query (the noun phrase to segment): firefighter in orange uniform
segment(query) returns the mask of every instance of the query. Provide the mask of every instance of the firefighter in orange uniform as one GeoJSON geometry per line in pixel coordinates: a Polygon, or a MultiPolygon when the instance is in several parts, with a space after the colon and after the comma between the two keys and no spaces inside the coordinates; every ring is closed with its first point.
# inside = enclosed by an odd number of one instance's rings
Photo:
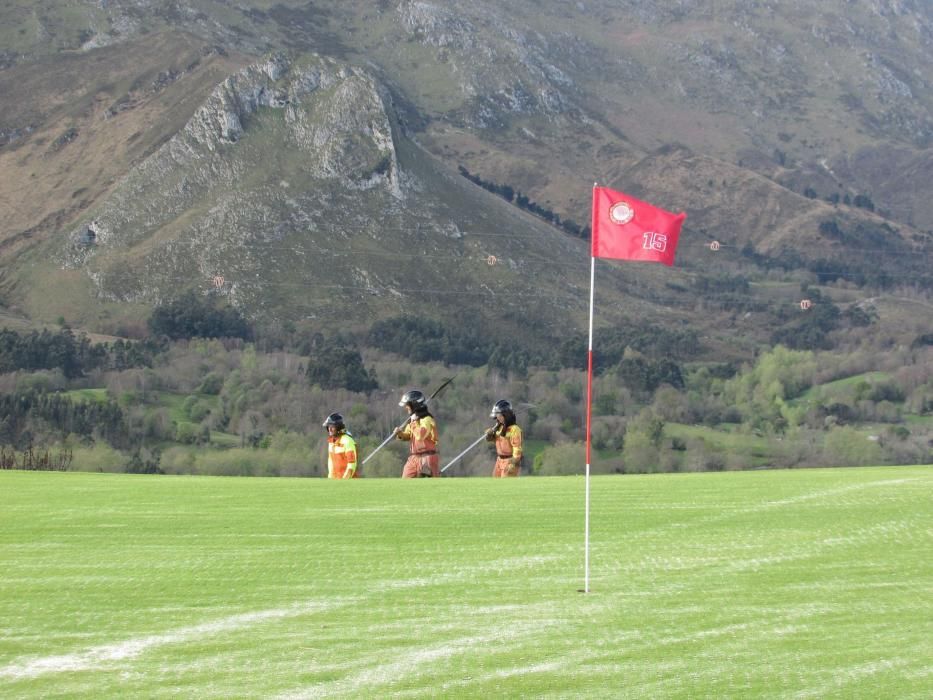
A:
{"type": "Polygon", "coordinates": [[[343,479],[358,478],[357,467],[357,451],[355,441],[351,434],[347,431],[342,415],[338,413],[331,413],[323,424],[328,434],[328,479],[343,479]]]}
{"type": "Polygon", "coordinates": [[[495,478],[516,477],[520,475],[523,458],[523,433],[521,429],[516,423],[516,417],[509,400],[499,400],[494,405],[489,417],[496,418],[497,426],[486,431],[486,441],[495,443],[497,457],[492,476],[495,478]]]}
{"type": "Polygon", "coordinates": [[[403,468],[402,478],[427,478],[440,476],[438,448],[438,432],[437,425],[427,406],[427,400],[420,390],[410,390],[402,396],[399,406],[405,407],[409,414],[409,421],[401,429],[396,429],[395,434],[399,440],[409,441],[410,447],[409,456],[403,468]]]}

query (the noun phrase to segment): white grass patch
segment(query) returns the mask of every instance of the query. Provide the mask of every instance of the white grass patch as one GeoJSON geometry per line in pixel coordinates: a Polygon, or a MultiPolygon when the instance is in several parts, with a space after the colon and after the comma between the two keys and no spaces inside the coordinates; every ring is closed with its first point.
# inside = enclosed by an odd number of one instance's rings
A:
{"type": "Polygon", "coordinates": [[[842,536],[824,538],[823,543],[827,545],[861,545],[876,542],[880,540],[893,540],[897,542],[927,541],[930,533],[918,528],[916,522],[907,520],[882,522],[871,527],[854,529],[842,536]]]}
{"type": "MultiPolygon", "coordinates": [[[[315,684],[278,695],[276,700],[301,700],[305,698],[319,698],[337,696],[360,697],[374,697],[385,696],[385,686],[401,680],[410,681],[434,672],[434,663],[479,650],[488,655],[491,645],[513,646],[520,638],[540,633],[540,626],[536,623],[517,624],[506,622],[482,635],[471,635],[449,640],[427,647],[399,650],[397,659],[382,663],[376,663],[338,680],[315,684]]],[[[514,674],[505,669],[500,678],[515,675],[521,672],[516,666],[514,674]]],[[[558,669],[565,664],[554,662],[548,665],[558,669]]],[[[463,679],[464,684],[476,683],[475,679],[463,679]]],[[[361,658],[357,661],[362,665],[366,660],[361,658]]],[[[393,691],[392,696],[401,695],[393,691]]]]}
{"type": "MultiPolygon", "coordinates": [[[[746,621],[698,629],[688,634],[658,634],[651,630],[632,630],[607,636],[602,643],[591,647],[594,658],[609,649],[613,655],[630,654],[642,659],[649,650],[702,643],[721,646],[725,639],[741,646],[754,646],[765,640],[770,640],[808,631],[811,626],[809,621],[819,618],[827,612],[827,606],[814,604],[793,609],[761,616],[762,611],[753,609],[745,617],[746,621]]],[[[607,607],[607,613],[612,606],[607,607]]]]}
{"type": "MultiPolygon", "coordinates": [[[[664,524],[642,532],[632,532],[630,536],[649,535],[662,534],[671,530],[693,530],[702,525],[728,521],[740,515],[746,515],[811,502],[818,504],[831,503],[838,505],[846,503],[839,498],[846,494],[868,489],[883,488],[924,481],[919,478],[900,478],[843,485],[839,487],[806,493],[786,498],[766,501],[745,506],[724,508],[720,513],[694,519],[664,524]]],[[[857,505],[856,501],[847,505],[857,505]]]]}
{"type": "Polygon", "coordinates": [[[874,488],[884,488],[925,481],[923,478],[910,478],[884,479],[874,481],[850,484],[844,486],[801,494],[793,497],[765,502],[762,506],[781,506],[816,500],[839,503],[838,497],[844,494],[874,488]]]}
{"type": "Polygon", "coordinates": [[[467,567],[429,576],[411,578],[385,582],[382,585],[382,590],[399,590],[448,584],[454,582],[459,581],[468,576],[473,578],[478,572],[499,571],[511,571],[517,569],[530,569],[548,563],[562,561],[562,557],[534,555],[536,556],[516,557],[489,561],[483,566],[475,566],[467,567]]]}
{"type": "Polygon", "coordinates": [[[816,553],[816,548],[807,548],[806,551],[796,554],[779,555],[749,558],[736,560],[722,567],[723,573],[730,574],[734,574],[749,571],[759,571],[765,567],[778,566],[793,562],[802,561],[813,558],[816,553]]]}
{"type": "Polygon", "coordinates": [[[424,668],[428,664],[468,650],[488,641],[485,637],[467,637],[458,640],[454,640],[442,646],[435,646],[429,649],[399,651],[401,659],[368,667],[335,681],[313,685],[306,688],[297,689],[275,696],[280,700],[299,700],[303,698],[317,698],[340,695],[364,697],[366,688],[372,690],[377,687],[405,677],[410,678],[418,675],[417,671],[424,668]]]}
{"type": "Polygon", "coordinates": [[[82,652],[44,657],[0,667],[0,677],[18,680],[38,677],[49,674],[94,670],[99,670],[111,663],[132,659],[155,648],[194,641],[210,636],[246,629],[267,622],[316,613],[345,603],[325,603],[314,601],[286,607],[245,613],[160,634],[145,636],[90,648],[82,652]]]}
{"type": "MultiPolygon", "coordinates": [[[[518,666],[505,669],[500,669],[490,673],[473,676],[455,681],[449,681],[442,684],[437,690],[442,695],[446,696],[453,691],[459,688],[475,686],[477,683],[484,684],[491,681],[502,680],[516,676],[525,677],[535,674],[550,673],[558,673],[569,667],[567,662],[550,661],[531,665],[518,666]]],[[[406,695],[421,696],[424,692],[419,690],[406,695]]],[[[407,693],[394,693],[394,697],[404,697],[407,693]]],[[[573,664],[576,666],[576,659],[573,664]]]]}
{"type": "Polygon", "coordinates": [[[837,695],[844,687],[881,673],[895,670],[907,665],[908,661],[885,659],[847,668],[837,668],[833,670],[833,681],[820,687],[804,689],[796,693],[793,697],[800,698],[809,698],[813,697],[820,698],[837,695]]]}
{"type": "MultiPolygon", "coordinates": [[[[12,663],[0,668],[0,678],[19,680],[60,673],[103,670],[113,663],[131,660],[150,650],[165,646],[194,642],[206,637],[243,630],[263,623],[336,609],[352,603],[359,603],[360,596],[352,600],[332,601],[307,601],[290,606],[244,613],[164,633],[134,638],[111,644],[101,645],[79,652],[43,657],[12,663]]],[[[479,567],[471,567],[439,575],[381,582],[371,587],[374,592],[450,584],[475,576],[477,571],[525,569],[557,559],[556,557],[528,556],[491,560],[479,567]]]]}

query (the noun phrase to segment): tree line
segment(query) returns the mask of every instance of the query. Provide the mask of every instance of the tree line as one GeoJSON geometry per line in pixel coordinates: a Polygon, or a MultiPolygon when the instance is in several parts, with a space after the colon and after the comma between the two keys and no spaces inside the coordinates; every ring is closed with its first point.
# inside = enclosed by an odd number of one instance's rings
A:
{"type": "Polygon", "coordinates": [[[73,379],[95,369],[114,369],[118,370],[151,365],[153,355],[159,350],[156,342],[132,342],[119,339],[109,344],[93,344],[85,334],[76,335],[68,328],[54,332],[46,330],[21,333],[8,329],[0,329],[0,374],[15,371],[30,371],[50,369],[60,369],[66,378],[73,379]]]}
{"type": "MultiPolygon", "coordinates": [[[[323,446],[319,422],[333,410],[346,412],[363,445],[378,441],[399,420],[397,388],[427,385],[454,368],[460,378],[445,400],[447,433],[457,445],[484,424],[490,401],[504,397],[533,404],[522,417],[530,439],[538,442],[536,472],[557,474],[581,441],[585,334],[565,333],[551,341],[519,346],[478,330],[485,324],[395,317],[347,334],[326,335],[284,327],[276,339],[256,330],[212,295],[169,301],[152,312],[149,339],[96,344],[69,330],[30,332],[0,331],[0,443],[16,450],[60,444],[76,450],[76,465],[91,459],[81,450],[93,450],[93,463],[134,471],[224,471],[237,463],[236,473],[252,473],[257,450],[264,451],[268,473],[311,474],[320,466],[308,458],[323,446]],[[100,400],[88,400],[64,389],[105,388],[100,400]]],[[[760,463],[765,457],[724,451],[670,427],[686,424],[782,438],[781,446],[799,446],[767,462],[787,466],[829,460],[829,449],[813,447],[843,431],[853,445],[865,445],[850,432],[872,420],[889,427],[862,454],[911,461],[923,452],[923,428],[903,421],[904,412],[925,416],[933,410],[933,383],[925,360],[933,343],[930,333],[855,363],[862,353],[832,354],[835,332],[874,323],[871,307],[837,307],[825,292],[803,286],[802,291],[814,301],[814,313],[775,312],[774,349],[761,354],[753,364],[700,362],[703,341],[694,330],[635,324],[595,329],[598,354],[593,433],[596,471],[744,467],[760,463]],[[856,391],[802,401],[802,393],[832,372],[844,376],[882,365],[890,378],[859,384],[856,391]]],[[[697,284],[711,294],[742,296],[750,283],[740,275],[701,276],[697,284]]],[[[395,456],[388,450],[370,465],[371,473],[393,474],[395,456]]]]}
{"type": "Polygon", "coordinates": [[[572,236],[586,240],[590,240],[590,227],[581,225],[569,218],[562,218],[552,210],[537,203],[508,184],[500,184],[485,180],[479,176],[470,172],[465,166],[461,165],[457,168],[462,176],[486,190],[499,196],[518,207],[535,215],[572,236]]]}
{"type": "MultiPolygon", "coordinates": [[[[473,441],[487,425],[490,404],[503,396],[522,406],[521,422],[529,441],[529,471],[540,474],[577,473],[584,436],[585,370],[532,368],[522,372],[431,362],[413,363],[395,354],[364,347],[362,364],[377,387],[358,391],[343,387],[326,388],[307,377],[308,358],[284,352],[260,353],[253,344],[207,339],[170,342],[151,368],[111,371],[97,376],[107,390],[95,401],[73,395],[18,388],[0,395],[0,444],[14,450],[74,449],[74,468],[205,474],[320,475],[325,451],[321,420],[335,409],[344,414],[365,455],[404,417],[397,405],[400,390],[417,386],[428,391],[446,375],[457,374],[454,382],[434,408],[442,426],[446,457],[473,441]]],[[[593,424],[593,473],[726,469],[772,466],[886,463],[921,463],[931,458],[929,444],[933,435],[923,422],[905,421],[905,415],[924,416],[933,413],[933,376],[927,346],[873,356],[845,357],[777,346],[749,365],[653,359],[630,347],[594,381],[593,424]],[[873,369],[885,371],[830,391],[813,392],[823,382],[873,369]],[[874,442],[862,426],[877,425],[874,442]]],[[[366,476],[398,475],[402,447],[393,443],[366,466],[366,476]]],[[[452,472],[458,475],[485,473],[490,458],[482,445],[452,472]]]]}
{"type": "Polygon", "coordinates": [[[12,449],[8,451],[4,445],[0,445],[0,469],[13,469],[39,471],[67,471],[71,465],[73,457],[73,451],[64,449],[60,450],[56,454],[47,449],[43,452],[37,451],[31,446],[18,453],[12,449]]]}
{"type": "Polygon", "coordinates": [[[111,397],[103,401],[84,401],[74,400],[60,393],[50,393],[27,390],[0,394],[0,445],[8,445],[21,449],[27,449],[34,445],[37,436],[49,437],[50,431],[58,440],[71,434],[87,437],[97,436],[112,444],[123,446],[130,442],[123,411],[111,397]]]}
{"type": "MultiPolygon", "coordinates": [[[[462,324],[452,327],[435,320],[400,316],[373,323],[366,337],[367,346],[400,354],[416,362],[432,361],[477,367],[487,365],[495,369],[508,371],[537,366],[553,370],[564,368],[584,368],[586,357],[579,349],[587,345],[587,336],[580,332],[569,333],[551,343],[516,349],[511,339],[504,343],[483,333],[481,324],[462,324]]],[[[641,363],[663,374],[679,373],[679,369],[672,369],[670,365],[697,357],[702,350],[697,333],[689,329],[669,329],[651,324],[632,325],[595,329],[595,342],[599,349],[601,361],[598,371],[603,372],[621,362],[627,349],[633,349],[648,357],[641,363]],[[656,366],[662,364],[669,369],[659,371],[656,366]]]]}
{"type": "Polygon", "coordinates": [[[211,296],[205,297],[197,294],[193,291],[189,291],[176,298],[155,307],[148,321],[150,332],[155,336],[164,336],[173,340],[196,337],[211,338],[220,337],[252,339],[253,329],[241,312],[233,306],[217,304],[211,296]]]}

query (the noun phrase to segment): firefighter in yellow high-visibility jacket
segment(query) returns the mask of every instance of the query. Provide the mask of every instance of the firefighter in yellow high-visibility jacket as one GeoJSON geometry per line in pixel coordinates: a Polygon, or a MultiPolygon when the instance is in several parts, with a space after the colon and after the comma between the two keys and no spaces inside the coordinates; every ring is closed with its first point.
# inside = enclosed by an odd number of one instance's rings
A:
{"type": "Polygon", "coordinates": [[[509,400],[499,400],[494,405],[489,417],[497,419],[497,426],[486,431],[486,441],[495,443],[497,457],[492,474],[493,478],[517,477],[520,475],[523,459],[523,433],[521,429],[516,423],[516,417],[509,400]]]}
{"type": "Polygon", "coordinates": [[[402,396],[399,406],[405,407],[409,414],[409,421],[400,429],[395,429],[395,435],[400,440],[409,441],[409,456],[403,468],[402,478],[435,478],[440,477],[438,446],[438,430],[436,422],[428,409],[427,400],[420,390],[410,390],[402,396]]]}
{"type": "Polygon", "coordinates": [[[358,478],[357,467],[357,450],[354,437],[347,431],[342,414],[332,413],[327,418],[323,424],[328,434],[328,479],[341,479],[358,478]]]}

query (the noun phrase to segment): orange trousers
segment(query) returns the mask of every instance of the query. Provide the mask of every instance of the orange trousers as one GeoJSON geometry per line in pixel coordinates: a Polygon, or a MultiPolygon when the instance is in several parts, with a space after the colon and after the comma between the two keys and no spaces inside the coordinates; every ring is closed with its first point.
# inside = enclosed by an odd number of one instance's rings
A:
{"type": "Polygon", "coordinates": [[[428,455],[422,455],[410,454],[403,468],[402,478],[440,477],[439,457],[436,453],[428,455]]]}
{"type": "Polygon", "coordinates": [[[496,478],[519,477],[521,470],[520,466],[512,471],[510,471],[511,467],[511,458],[497,458],[494,468],[492,477],[496,478]]]}

